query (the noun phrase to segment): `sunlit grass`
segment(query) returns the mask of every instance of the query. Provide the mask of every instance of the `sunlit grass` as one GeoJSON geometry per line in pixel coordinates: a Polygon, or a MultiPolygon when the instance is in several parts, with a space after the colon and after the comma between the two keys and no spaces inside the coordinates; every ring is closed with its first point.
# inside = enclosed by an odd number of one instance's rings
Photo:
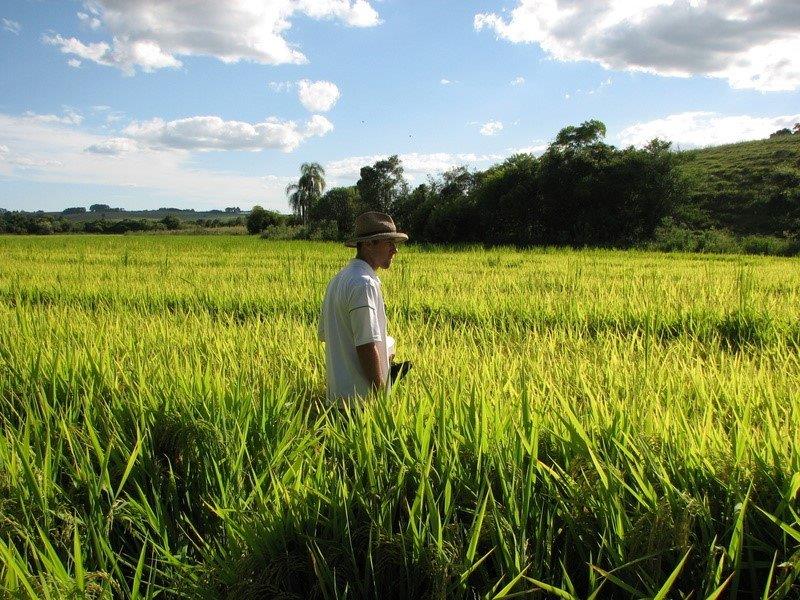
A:
{"type": "Polygon", "coordinates": [[[404,247],[390,272],[380,272],[399,359],[412,359],[416,367],[392,395],[348,412],[324,406],[324,354],[315,339],[315,323],[325,283],[350,256],[347,249],[330,244],[265,242],[254,238],[124,237],[0,238],[0,579],[8,597],[452,597],[495,597],[537,589],[565,597],[763,597],[795,597],[800,543],[798,508],[800,413],[800,272],[794,260],[598,251],[433,250],[404,247]]]}

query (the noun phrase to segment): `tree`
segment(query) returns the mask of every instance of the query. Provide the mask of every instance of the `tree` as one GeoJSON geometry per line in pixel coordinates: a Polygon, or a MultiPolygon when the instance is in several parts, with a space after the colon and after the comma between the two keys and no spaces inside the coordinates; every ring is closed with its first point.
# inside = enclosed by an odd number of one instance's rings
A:
{"type": "Polygon", "coordinates": [[[356,184],[363,204],[366,209],[389,213],[397,199],[408,193],[408,187],[403,175],[402,163],[397,155],[393,155],[386,159],[377,161],[373,166],[365,166],[360,171],[360,178],[356,184]]]}
{"type": "Polygon", "coordinates": [[[71,214],[81,214],[86,213],[86,208],[84,207],[70,207],[63,210],[62,213],[66,215],[71,214]]]}
{"type": "Polygon", "coordinates": [[[606,134],[606,127],[604,123],[595,119],[584,122],[578,126],[568,126],[562,129],[558,134],[554,143],[557,147],[572,149],[577,149],[596,144],[602,141],[606,134]]]}
{"type": "Polygon", "coordinates": [[[90,212],[102,212],[110,210],[110,206],[106,204],[92,204],[90,207],[90,212]]]}
{"type": "Polygon", "coordinates": [[[260,233],[270,226],[278,225],[281,220],[280,215],[274,212],[265,210],[260,205],[255,205],[248,215],[246,221],[246,226],[249,233],[254,234],[260,233]]]}
{"type": "Polygon", "coordinates": [[[301,219],[304,225],[308,225],[308,213],[310,208],[321,196],[325,188],[326,183],[324,178],[325,174],[324,168],[318,163],[314,162],[310,163],[303,163],[300,168],[301,175],[297,183],[290,184],[286,188],[286,192],[291,206],[296,215],[301,219]]]}
{"type": "MultiPolygon", "coordinates": [[[[480,237],[481,226],[474,197],[470,195],[476,182],[476,175],[470,172],[466,166],[459,166],[442,173],[440,179],[430,179],[426,208],[425,223],[420,233],[420,241],[443,243],[453,243],[477,241],[480,237]]],[[[411,220],[418,228],[421,224],[420,215],[411,220]]],[[[426,192],[417,188],[416,193],[418,197],[426,192]]],[[[402,206],[403,202],[395,202],[395,206],[402,206]]]]}
{"type": "Polygon", "coordinates": [[[772,139],[778,137],[780,137],[787,136],[792,134],[792,130],[788,128],[783,128],[781,129],[776,131],[769,136],[771,140],[772,139]]]}
{"type": "Polygon", "coordinates": [[[425,233],[430,214],[436,201],[436,194],[429,184],[420,184],[414,190],[395,201],[392,210],[392,215],[398,229],[407,233],[412,240],[418,242],[426,242],[425,233]]]}
{"type": "Polygon", "coordinates": [[[358,189],[354,186],[333,188],[324,194],[309,210],[309,219],[313,222],[332,221],[336,223],[339,238],[342,239],[352,231],[354,221],[360,203],[358,189]]]}
{"type": "Polygon", "coordinates": [[[796,123],[795,123],[793,127],[793,133],[796,134],[800,134],[800,122],[796,123]]]}
{"type": "Polygon", "coordinates": [[[172,215],[168,215],[159,221],[169,230],[176,230],[180,228],[180,220],[176,216],[172,215]]]}
{"type": "Polygon", "coordinates": [[[508,244],[523,246],[541,243],[542,211],[539,185],[540,179],[540,162],[530,154],[521,153],[513,155],[500,164],[492,167],[482,173],[471,195],[475,204],[481,229],[477,234],[478,239],[489,245],[508,244]]]}
{"type": "Polygon", "coordinates": [[[241,209],[238,207],[226,207],[225,209],[225,213],[230,214],[237,214],[241,213],[241,209]]]}

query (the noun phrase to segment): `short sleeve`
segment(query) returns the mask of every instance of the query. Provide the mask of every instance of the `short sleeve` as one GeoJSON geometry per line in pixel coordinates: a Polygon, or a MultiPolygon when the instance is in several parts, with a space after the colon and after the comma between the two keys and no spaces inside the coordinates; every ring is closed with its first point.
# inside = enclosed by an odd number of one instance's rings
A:
{"type": "Polygon", "coordinates": [[[377,297],[379,293],[375,286],[370,283],[364,283],[354,287],[349,298],[348,308],[355,346],[360,346],[368,343],[381,341],[382,337],[377,312],[377,297]]]}

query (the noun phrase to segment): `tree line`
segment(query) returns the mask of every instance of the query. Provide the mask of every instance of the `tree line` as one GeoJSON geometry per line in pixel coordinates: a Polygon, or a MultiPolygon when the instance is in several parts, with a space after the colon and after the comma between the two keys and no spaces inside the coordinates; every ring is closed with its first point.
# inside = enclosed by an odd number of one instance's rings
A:
{"type": "MultiPolygon", "coordinates": [[[[677,170],[675,156],[667,142],[654,140],[643,149],[619,149],[602,142],[607,130],[601,121],[592,120],[562,129],[543,155],[516,154],[484,171],[471,171],[464,167],[454,168],[411,189],[405,177],[401,160],[396,155],[362,168],[357,185],[325,191],[324,169],[316,163],[303,164],[299,181],[286,189],[299,223],[295,227],[294,236],[327,239],[345,239],[351,232],[355,215],[370,209],[390,213],[399,227],[417,242],[456,244],[465,243],[526,246],[551,245],[631,246],[652,238],[661,220],[669,214],[684,192],[684,184],[677,170]]],[[[252,232],[285,232],[287,227],[275,214],[256,206],[248,218],[248,229],[252,232]]]]}
{"type": "MultiPolygon", "coordinates": [[[[694,183],[685,166],[691,154],[673,152],[669,143],[655,139],[643,148],[617,148],[604,142],[606,127],[601,121],[593,120],[563,128],[541,156],[519,153],[481,172],[457,166],[412,188],[405,177],[402,161],[395,155],[362,167],[356,185],[326,189],[325,170],[317,163],[303,163],[298,181],[285,189],[293,214],[287,215],[257,207],[231,221],[192,221],[198,228],[245,224],[249,232],[266,238],[340,240],[350,237],[355,216],[372,209],[392,214],[400,230],[407,232],[413,242],[425,243],[542,246],[646,247],[664,250],[800,254],[800,186],[794,172],[770,171],[768,200],[748,204],[736,195],[716,197],[718,185],[694,183]],[[758,229],[730,229],[731,217],[738,215],[746,222],[762,223],[758,229]]],[[[69,232],[116,233],[180,228],[183,224],[172,214],[160,220],[134,219],[88,221],[81,223],[35,213],[11,213],[0,210],[0,233],[50,233],[69,232]]],[[[112,207],[94,204],[89,211],[104,216],[112,207]]],[[[778,138],[795,137],[800,131],[797,125],[794,133],[776,132],[778,138]]],[[[234,207],[224,210],[230,215],[242,212],[234,207]]],[[[80,206],[63,212],[81,211],[80,206]]],[[[746,172],[756,167],[747,163],[746,172]]]]}
{"type": "MultiPolygon", "coordinates": [[[[343,240],[350,235],[356,214],[370,209],[391,213],[399,229],[409,234],[413,242],[455,244],[511,245],[520,247],[549,245],[564,246],[639,247],[671,251],[729,252],[794,255],[800,253],[800,217],[800,212],[772,202],[775,213],[767,216],[773,227],[732,232],[713,207],[697,203],[698,191],[706,188],[685,170],[686,153],[672,151],[670,142],[654,139],[643,148],[617,148],[604,142],[607,127],[599,120],[589,120],[579,125],[564,127],[542,155],[517,154],[483,171],[471,171],[464,166],[453,168],[412,189],[405,178],[401,159],[395,155],[363,167],[356,185],[325,190],[325,170],[317,163],[302,164],[300,180],[286,189],[295,220],[255,206],[248,219],[248,231],[270,238],[343,240]]],[[[748,207],[734,203],[725,210],[747,217],[748,207]]],[[[778,195],[783,199],[797,196],[797,190],[790,184],[778,195]]],[[[772,177],[788,182],[782,171],[772,177]]]]}
{"type": "MultiPolygon", "coordinates": [[[[95,220],[79,221],[63,216],[54,216],[39,212],[6,211],[0,208],[0,233],[44,235],[66,233],[122,234],[130,232],[175,231],[182,229],[188,223],[173,215],[168,215],[161,219],[134,218],[112,219],[105,218],[105,211],[102,217],[95,220]]],[[[214,218],[193,220],[189,224],[195,228],[208,229],[240,226],[244,224],[244,217],[237,217],[233,219],[222,219],[214,218]]],[[[61,214],[79,214],[73,209],[66,209],[74,211],[61,214]]]]}

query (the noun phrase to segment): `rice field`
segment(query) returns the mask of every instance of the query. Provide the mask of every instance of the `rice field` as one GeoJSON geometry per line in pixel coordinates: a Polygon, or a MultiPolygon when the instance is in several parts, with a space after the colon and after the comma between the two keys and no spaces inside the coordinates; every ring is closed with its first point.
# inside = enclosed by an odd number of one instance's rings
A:
{"type": "Polygon", "coordinates": [[[414,369],[391,393],[351,409],[328,406],[324,400],[324,352],[316,337],[316,321],[326,282],[351,255],[337,244],[266,241],[248,237],[53,236],[0,238],[0,598],[760,598],[797,598],[800,594],[800,270],[797,259],[607,251],[402,248],[391,270],[380,272],[398,360],[413,360],[414,369]]]}

